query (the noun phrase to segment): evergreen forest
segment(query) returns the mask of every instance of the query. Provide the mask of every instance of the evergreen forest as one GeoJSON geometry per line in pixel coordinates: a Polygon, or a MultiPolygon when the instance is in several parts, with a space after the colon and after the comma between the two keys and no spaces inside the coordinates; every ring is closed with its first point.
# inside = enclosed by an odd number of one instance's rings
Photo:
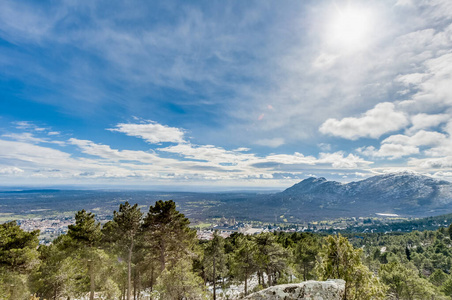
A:
{"type": "Polygon", "coordinates": [[[345,300],[398,299],[405,300],[452,299],[452,227],[429,231],[402,233],[373,233],[361,234],[349,233],[331,235],[302,232],[288,233],[284,232],[264,233],[252,236],[235,233],[224,239],[216,231],[210,241],[198,240],[194,229],[190,228],[188,219],[177,211],[175,201],[156,201],[147,212],[142,212],[139,205],[121,204],[111,220],[101,226],[94,214],[83,210],[76,213],[75,223],[69,226],[67,233],[58,237],[49,245],[39,245],[39,231],[25,232],[14,221],[0,224],[0,299],[48,300],[67,299],[110,299],[133,300],[232,299],[237,296],[230,293],[233,287],[241,286],[240,296],[274,285],[311,280],[344,279],[346,283],[345,300]]]}

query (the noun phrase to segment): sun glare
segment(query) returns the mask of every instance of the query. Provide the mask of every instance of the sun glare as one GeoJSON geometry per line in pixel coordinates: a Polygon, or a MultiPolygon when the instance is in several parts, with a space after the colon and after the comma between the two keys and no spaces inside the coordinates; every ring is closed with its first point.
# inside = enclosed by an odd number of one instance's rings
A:
{"type": "Polygon", "coordinates": [[[356,50],[360,49],[366,45],[369,38],[371,23],[371,14],[366,10],[358,8],[348,7],[344,9],[338,9],[335,16],[332,18],[329,31],[329,40],[335,47],[339,47],[345,50],[356,50]]]}

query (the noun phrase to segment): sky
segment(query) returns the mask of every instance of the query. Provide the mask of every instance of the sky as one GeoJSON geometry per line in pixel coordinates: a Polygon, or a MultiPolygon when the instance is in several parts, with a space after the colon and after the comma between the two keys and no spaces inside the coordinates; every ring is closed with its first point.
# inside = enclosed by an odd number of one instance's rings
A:
{"type": "Polygon", "coordinates": [[[429,175],[439,179],[452,180],[452,4],[450,0],[307,1],[73,1],[19,1],[5,0],[0,2],[0,186],[41,186],[66,185],[116,187],[128,186],[200,189],[251,188],[284,188],[312,175],[348,183],[383,173],[407,171],[429,175]]]}

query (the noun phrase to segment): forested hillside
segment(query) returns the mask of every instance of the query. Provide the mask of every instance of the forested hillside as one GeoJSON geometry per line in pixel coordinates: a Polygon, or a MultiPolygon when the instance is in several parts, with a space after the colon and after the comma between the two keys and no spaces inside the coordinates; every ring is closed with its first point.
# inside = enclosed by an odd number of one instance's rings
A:
{"type": "Polygon", "coordinates": [[[0,224],[0,299],[222,299],[231,299],[238,296],[237,285],[242,285],[242,295],[276,284],[316,279],[340,278],[346,280],[346,299],[452,299],[452,254],[451,229],[444,228],[434,231],[414,232],[403,234],[322,235],[309,233],[265,233],[253,236],[247,236],[236,233],[225,239],[215,233],[211,241],[199,241],[194,230],[189,228],[189,220],[176,210],[174,201],[158,201],[144,213],[137,205],[123,204],[115,212],[112,220],[102,226],[97,222],[94,214],[83,210],[76,213],[74,224],[70,225],[67,234],[61,235],[50,246],[38,245],[38,232],[25,232],[14,222],[0,224]]]}

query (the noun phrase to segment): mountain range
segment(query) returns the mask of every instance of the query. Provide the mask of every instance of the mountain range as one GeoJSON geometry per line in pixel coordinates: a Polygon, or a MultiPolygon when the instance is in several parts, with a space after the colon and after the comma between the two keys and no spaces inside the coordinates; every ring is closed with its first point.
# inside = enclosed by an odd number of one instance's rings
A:
{"type": "Polygon", "coordinates": [[[15,219],[38,218],[61,215],[72,215],[75,211],[83,209],[95,211],[97,215],[108,216],[122,203],[127,200],[132,203],[137,203],[145,209],[159,200],[173,200],[177,203],[178,209],[194,222],[226,217],[241,220],[283,223],[299,223],[347,217],[377,217],[382,214],[396,214],[402,217],[428,217],[452,213],[452,183],[413,173],[397,173],[374,176],[360,181],[345,183],[330,181],[322,177],[318,178],[310,177],[292,186],[281,192],[271,193],[243,192],[209,193],[141,191],[67,190],[24,190],[0,191],[0,204],[2,208],[0,215],[0,222],[15,219]]]}
{"type": "Polygon", "coordinates": [[[365,217],[389,214],[396,214],[403,217],[424,217],[452,213],[452,183],[413,173],[392,173],[374,176],[360,181],[345,183],[330,181],[322,177],[318,178],[310,177],[292,186],[281,192],[269,195],[259,195],[242,203],[235,203],[232,208],[229,202],[223,209],[241,217],[249,214],[251,219],[255,216],[263,220],[277,220],[281,218],[293,222],[304,220],[315,220],[345,217],[365,217]]]}

